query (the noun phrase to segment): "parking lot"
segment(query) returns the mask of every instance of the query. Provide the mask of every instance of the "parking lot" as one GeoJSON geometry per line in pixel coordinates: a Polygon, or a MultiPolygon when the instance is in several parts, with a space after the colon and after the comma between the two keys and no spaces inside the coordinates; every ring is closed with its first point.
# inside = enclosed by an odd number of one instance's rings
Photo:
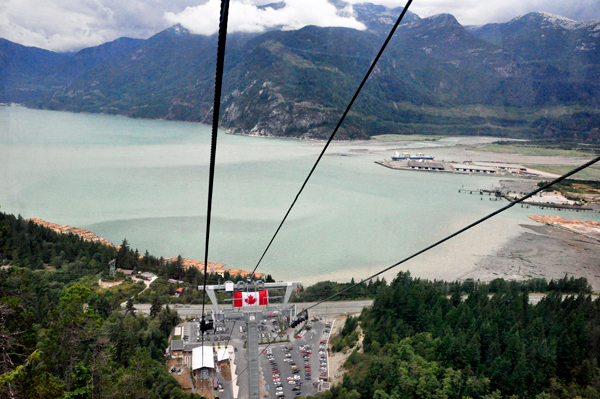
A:
{"type": "Polygon", "coordinates": [[[268,347],[261,346],[262,351],[260,363],[263,377],[265,380],[269,397],[274,399],[291,398],[300,395],[304,396],[315,395],[317,391],[317,384],[320,379],[327,380],[327,349],[326,344],[331,323],[327,328],[326,321],[311,318],[308,324],[310,329],[305,330],[300,338],[290,336],[292,342],[274,344],[268,347]]]}
{"type": "MultiPolygon", "coordinates": [[[[267,342],[278,336],[279,326],[277,319],[263,320],[259,325],[259,342],[266,343],[260,345],[261,354],[259,360],[261,371],[261,377],[269,397],[275,399],[292,398],[296,396],[313,396],[317,394],[317,385],[320,380],[326,381],[328,376],[327,342],[331,326],[331,322],[313,317],[307,323],[308,327],[304,329],[295,336],[293,330],[281,336],[282,338],[289,337],[290,342],[275,343],[267,348],[267,342]]],[[[223,379],[221,374],[217,372],[217,377],[225,390],[219,392],[220,397],[224,399],[243,398],[248,396],[248,376],[246,372],[247,362],[245,345],[246,329],[245,323],[222,322],[215,325],[215,329],[205,336],[205,344],[211,342],[215,344],[225,345],[231,334],[229,344],[233,346],[236,354],[234,362],[235,366],[234,381],[233,385],[223,379]]],[[[185,341],[190,343],[199,342],[201,338],[198,323],[194,321],[183,323],[182,335],[185,341]]]]}

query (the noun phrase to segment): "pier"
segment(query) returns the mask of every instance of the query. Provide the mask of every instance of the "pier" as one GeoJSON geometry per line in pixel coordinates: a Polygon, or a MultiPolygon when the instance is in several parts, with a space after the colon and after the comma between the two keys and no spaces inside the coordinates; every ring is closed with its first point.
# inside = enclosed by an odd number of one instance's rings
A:
{"type": "Polygon", "coordinates": [[[398,170],[411,170],[473,175],[504,176],[527,177],[538,177],[541,176],[520,165],[490,162],[468,161],[460,163],[459,162],[428,159],[416,160],[395,160],[389,161],[385,159],[381,161],[375,161],[375,163],[388,168],[398,170]]]}
{"type": "MultiPolygon", "coordinates": [[[[600,211],[592,208],[575,205],[557,204],[537,202],[531,202],[525,201],[520,204],[522,209],[523,208],[537,207],[541,209],[547,208],[551,209],[555,209],[559,211],[583,212],[594,213],[600,213],[600,211]]],[[[498,190],[468,189],[462,189],[462,188],[457,191],[462,194],[476,195],[483,196],[487,196],[490,201],[499,201],[506,200],[510,202],[514,202],[514,199],[498,190]]]]}

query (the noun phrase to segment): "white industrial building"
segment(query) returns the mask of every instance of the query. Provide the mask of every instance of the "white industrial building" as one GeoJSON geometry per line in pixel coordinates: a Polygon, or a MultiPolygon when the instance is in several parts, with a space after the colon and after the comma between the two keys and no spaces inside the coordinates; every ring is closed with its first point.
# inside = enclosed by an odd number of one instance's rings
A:
{"type": "Polygon", "coordinates": [[[519,164],[515,164],[498,162],[473,161],[473,165],[485,167],[495,168],[495,169],[503,171],[518,172],[523,172],[527,171],[527,168],[519,164]]]}
{"type": "Polygon", "coordinates": [[[225,349],[218,349],[217,352],[217,363],[221,364],[222,363],[229,363],[229,358],[230,360],[229,353],[229,352],[227,348],[223,348],[225,349]]]}
{"type": "Polygon", "coordinates": [[[211,372],[215,370],[215,364],[213,348],[209,346],[200,346],[192,349],[192,371],[194,376],[202,376],[202,378],[206,378],[210,376],[211,372]]]}
{"type": "Polygon", "coordinates": [[[478,173],[493,174],[498,173],[498,169],[491,167],[483,166],[479,166],[472,164],[463,164],[451,163],[452,169],[457,172],[468,173],[478,173]]]}

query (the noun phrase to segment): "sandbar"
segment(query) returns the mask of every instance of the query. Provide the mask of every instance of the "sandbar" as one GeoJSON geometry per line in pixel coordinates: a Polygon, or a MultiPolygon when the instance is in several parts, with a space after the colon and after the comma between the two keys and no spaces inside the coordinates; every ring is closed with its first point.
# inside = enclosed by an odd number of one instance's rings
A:
{"type": "Polygon", "coordinates": [[[483,258],[472,271],[462,276],[461,280],[471,278],[475,280],[488,281],[498,278],[503,278],[509,280],[525,280],[533,278],[560,279],[566,276],[578,278],[585,276],[595,292],[600,292],[600,241],[547,225],[522,224],[521,227],[526,230],[518,236],[512,238],[498,250],[483,258]]]}

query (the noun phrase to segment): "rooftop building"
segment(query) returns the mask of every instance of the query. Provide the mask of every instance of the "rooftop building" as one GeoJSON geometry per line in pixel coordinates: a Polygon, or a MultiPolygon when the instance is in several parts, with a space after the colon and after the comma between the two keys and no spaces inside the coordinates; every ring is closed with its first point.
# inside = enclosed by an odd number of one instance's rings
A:
{"type": "Polygon", "coordinates": [[[192,372],[203,368],[214,369],[215,367],[213,348],[208,346],[200,346],[192,349],[192,372]]]}
{"type": "Polygon", "coordinates": [[[486,167],[490,167],[495,168],[501,170],[514,170],[525,171],[528,169],[522,165],[509,163],[495,162],[476,161],[472,163],[474,165],[486,167]]]}
{"type": "Polygon", "coordinates": [[[466,173],[478,173],[493,174],[498,172],[498,169],[494,168],[495,167],[480,166],[472,164],[462,164],[452,163],[451,166],[454,171],[466,173]]]}

